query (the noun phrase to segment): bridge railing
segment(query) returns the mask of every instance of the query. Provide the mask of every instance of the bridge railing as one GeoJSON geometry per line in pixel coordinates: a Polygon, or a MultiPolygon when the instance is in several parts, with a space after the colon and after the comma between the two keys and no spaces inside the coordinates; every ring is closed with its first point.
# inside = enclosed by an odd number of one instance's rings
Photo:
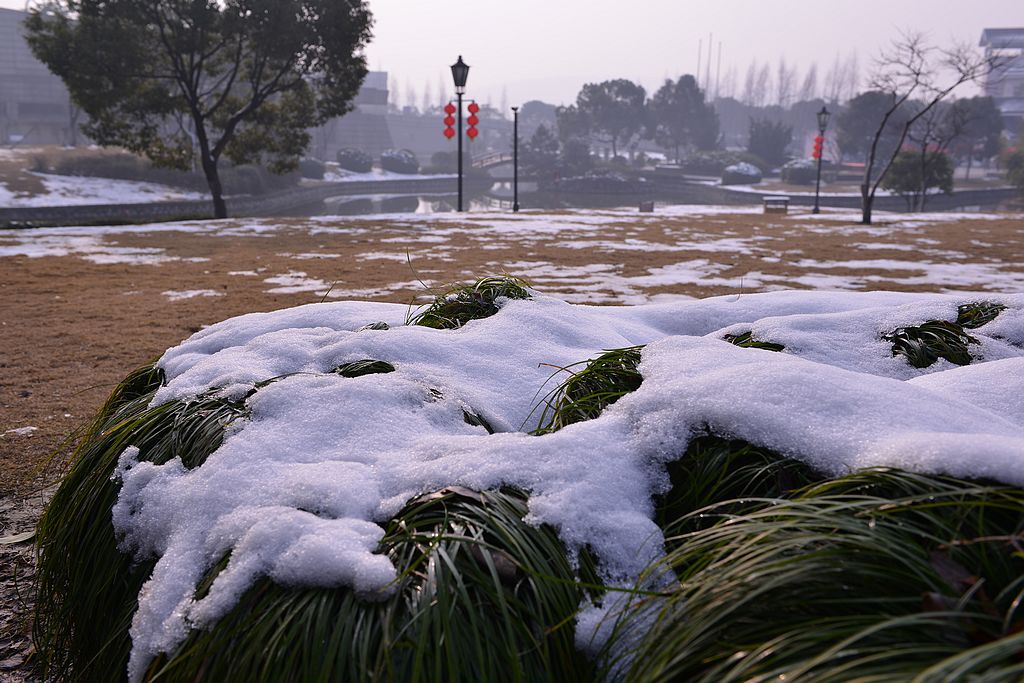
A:
{"type": "Polygon", "coordinates": [[[513,161],[513,156],[505,152],[491,152],[473,158],[471,162],[472,167],[477,168],[485,168],[511,162],[513,161]]]}

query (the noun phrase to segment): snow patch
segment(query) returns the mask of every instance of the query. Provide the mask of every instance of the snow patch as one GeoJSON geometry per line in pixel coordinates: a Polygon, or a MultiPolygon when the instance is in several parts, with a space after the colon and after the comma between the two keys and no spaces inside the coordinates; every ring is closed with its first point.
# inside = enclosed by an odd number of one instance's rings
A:
{"type": "Polygon", "coordinates": [[[34,432],[38,431],[39,428],[32,426],[26,426],[24,427],[16,428],[7,430],[2,434],[6,435],[9,434],[13,434],[17,436],[32,436],[34,432]]]}
{"type": "Polygon", "coordinates": [[[196,290],[184,290],[180,291],[168,290],[161,293],[171,301],[183,300],[197,297],[213,297],[224,296],[223,292],[209,289],[200,289],[196,290]]]}

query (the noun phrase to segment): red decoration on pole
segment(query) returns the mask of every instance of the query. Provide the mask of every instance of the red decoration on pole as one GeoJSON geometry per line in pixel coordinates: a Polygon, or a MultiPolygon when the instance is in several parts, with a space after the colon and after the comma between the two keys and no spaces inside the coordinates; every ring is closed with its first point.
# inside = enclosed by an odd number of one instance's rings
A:
{"type": "Polygon", "coordinates": [[[812,155],[812,159],[821,159],[823,155],[823,151],[824,137],[820,135],[815,137],[812,155]]]}
{"type": "Polygon", "coordinates": [[[471,140],[476,138],[478,134],[478,130],[474,127],[470,126],[466,132],[467,135],[471,140]]]}
{"type": "Polygon", "coordinates": [[[471,114],[467,119],[467,124],[470,126],[477,126],[479,123],[479,118],[475,115],[471,114]]]}
{"type": "Polygon", "coordinates": [[[450,102],[444,107],[444,112],[449,116],[453,115],[456,111],[456,107],[450,102]]]}
{"type": "Polygon", "coordinates": [[[446,127],[444,130],[444,134],[446,138],[450,140],[452,138],[456,135],[455,130],[451,127],[446,127]]]}
{"type": "Polygon", "coordinates": [[[449,116],[444,117],[443,122],[446,126],[450,127],[455,125],[456,121],[454,117],[449,115],[449,116]]]}
{"type": "Polygon", "coordinates": [[[468,111],[472,114],[476,114],[480,111],[480,107],[478,106],[476,102],[471,102],[468,107],[468,111]]]}

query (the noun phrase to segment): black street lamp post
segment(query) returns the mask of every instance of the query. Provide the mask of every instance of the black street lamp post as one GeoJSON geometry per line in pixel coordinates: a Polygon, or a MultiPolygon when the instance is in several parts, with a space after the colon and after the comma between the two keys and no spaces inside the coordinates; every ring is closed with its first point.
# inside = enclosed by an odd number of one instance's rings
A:
{"type": "Polygon", "coordinates": [[[513,169],[514,173],[513,178],[513,212],[519,212],[518,193],[518,111],[519,107],[511,107],[514,116],[513,139],[513,169]]]}
{"type": "Polygon", "coordinates": [[[457,120],[458,154],[458,202],[457,209],[459,213],[463,211],[463,125],[462,123],[463,111],[462,101],[470,67],[464,63],[461,54],[456,63],[451,66],[451,70],[457,96],[458,108],[457,120]]]}
{"type": "Polygon", "coordinates": [[[815,202],[811,213],[820,214],[820,187],[823,152],[824,137],[831,114],[823,104],[822,109],[817,113],[817,117],[819,133],[819,139],[816,143],[817,167],[815,202]]]}

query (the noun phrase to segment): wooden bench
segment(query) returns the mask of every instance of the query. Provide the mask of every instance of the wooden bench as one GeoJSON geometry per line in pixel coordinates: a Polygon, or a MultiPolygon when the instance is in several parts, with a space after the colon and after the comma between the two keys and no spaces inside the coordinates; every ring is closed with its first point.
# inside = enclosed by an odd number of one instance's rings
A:
{"type": "Polygon", "coordinates": [[[763,199],[764,214],[775,213],[787,214],[790,197],[786,196],[765,196],[763,199]]]}

